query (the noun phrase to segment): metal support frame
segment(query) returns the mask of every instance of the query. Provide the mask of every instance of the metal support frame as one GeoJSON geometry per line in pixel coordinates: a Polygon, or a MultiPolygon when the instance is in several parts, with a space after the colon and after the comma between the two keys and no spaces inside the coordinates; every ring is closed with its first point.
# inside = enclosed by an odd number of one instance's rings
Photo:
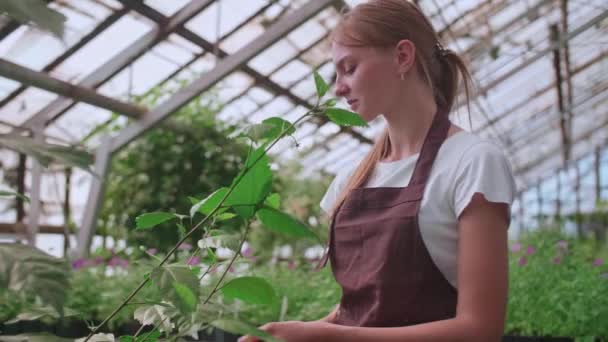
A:
{"type": "MultiPolygon", "coordinates": [[[[553,50],[553,65],[555,73],[555,83],[557,94],[557,104],[560,115],[560,130],[562,141],[562,153],[564,166],[568,162],[570,149],[569,136],[570,131],[568,128],[570,125],[569,117],[565,111],[564,96],[562,86],[563,81],[561,69],[561,56],[560,49],[557,48],[553,50]]],[[[559,41],[560,32],[557,24],[550,25],[550,37],[552,44],[554,44],[559,41]]]]}
{"type": "MultiPolygon", "coordinates": [[[[523,165],[519,167],[515,168],[514,173],[519,174],[526,173],[540,165],[549,158],[560,152],[561,148],[559,145],[557,148],[552,149],[545,154],[540,155],[538,158],[534,159],[523,165]]],[[[573,147],[579,142],[587,140],[597,132],[605,128],[608,124],[608,118],[607,118],[599,122],[597,126],[592,127],[585,131],[577,137],[572,137],[571,143],[573,147]]]]}
{"type": "Polygon", "coordinates": [[[595,197],[596,203],[598,203],[602,200],[601,194],[602,190],[601,185],[601,149],[599,146],[595,148],[594,155],[594,163],[595,193],[595,197]]]}
{"type": "MultiPolygon", "coordinates": [[[[30,211],[28,215],[28,223],[27,236],[28,244],[35,247],[36,241],[36,237],[39,230],[39,225],[40,213],[42,208],[41,195],[41,184],[43,167],[39,161],[34,158],[32,160],[31,186],[30,195],[30,211]]],[[[42,133],[43,127],[39,126],[33,127],[33,139],[38,142],[43,142],[43,135],[42,133]]]]}
{"type": "Polygon", "coordinates": [[[71,211],[71,203],[70,199],[71,195],[72,169],[70,168],[66,168],[65,173],[64,201],[63,205],[64,229],[64,250],[64,257],[69,252],[70,248],[70,233],[71,211]]]}
{"type": "Polygon", "coordinates": [[[580,194],[581,186],[581,182],[580,165],[579,161],[574,162],[575,178],[575,185],[574,183],[575,191],[575,210],[576,216],[575,214],[576,228],[580,239],[583,235],[581,216],[581,198],[580,194]]]}
{"type": "MultiPolygon", "coordinates": [[[[481,131],[488,128],[490,124],[495,124],[505,119],[525,105],[529,103],[533,99],[537,98],[543,95],[550,90],[554,88],[555,84],[550,84],[536,91],[529,97],[524,99],[513,106],[509,108],[503,112],[495,116],[488,122],[477,130],[481,131]]],[[[576,67],[571,73],[571,77],[577,75],[577,74],[586,70],[597,62],[602,60],[608,57],[608,52],[604,52],[595,57],[589,61],[581,65],[576,67]]],[[[544,109],[548,109],[548,107],[544,109]]]]}
{"type": "MultiPolygon", "coordinates": [[[[17,192],[21,194],[25,194],[25,178],[27,157],[24,153],[19,153],[19,158],[17,170],[17,192]]],[[[23,198],[19,197],[16,200],[16,223],[22,223],[25,216],[24,202],[23,198]]]]}
{"type": "Polygon", "coordinates": [[[553,43],[547,48],[541,51],[532,57],[524,61],[508,72],[498,77],[487,84],[479,88],[473,95],[474,96],[487,93],[490,90],[507,79],[528,67],[548,54],[555,49],[562,48],[566,42],[574,38],[608,17],[608,10],[605,10],[573,31],[560,36],[559,40],[553,43]]]}
{"type": "Polygon", "coordinates": [[[211,70],[188,86],[174,94],[170,99],[155,108],[136,122],[124,129],[113,141],[112,151],[115,152],[143,133],[157,124],[196,96],[209,89],[226,76],[243,65],[256,55],[277,41],[288,33],[332,3],[335,0],[319,0],[308,3],[294,12],[281,19],[271,26],[260,36],[233,54],[226,57],[211,70]]]}
{"type": "MultiPolygon", "coordinates": [[[[102,65],[90,74],[77,85],[90,88],[98,86],[115,75],[153,46],[164,39],[177,28],[197,14],[213,2],[213,0],[205,0],[203,1],[194,1],[175,14],[161,27],[157,27],[152,30],[121,51],[116,57],[102,65]]],[[[21,127],[28,128],[40,122],[47,124],[54,120],[74,105],[74,103],[71,99],[59,98],[48,105],[23,123],[21,127]]]]}
{"type": "Polygon", "coordinates": [[[40,88],[69,98],[96,106],[131,117],[137,118],[147,112],[147,108],[140,106],[120,101],[98,93],[92,89],[72,84],[68,82],[52,77],[45,73],[39,72],[19,65],[0,58],[0,76],[17,81],[24,84],[40,88]]]}
{"type": "Polygon", "coordinates": [[[557,170],[555,176],[557,180],[556,193],[555,213],[555,217],[557,218],[561,218],[561,207],[562,201],[561,203],[562,183],[561,170],[557,170]]]}
{"type": "MultiPolygon", "coordinates": [[[[528,121],[524,124],[522,124],[522,129],[526,129],[526,135],[531,137],[528,139],[514,139],[517,143],[513,142],[513,147],[516,151],[526,146],[530,146],[536,143],[538,139],[542,138],[542,134],[545,133],[547,127],[554,123],[554,118],[560,115],[559,110],[555,111],[551,111],[551,105],[538,112],[534,113],[532,118],[537,117],[543,118],[540,124],[528,121]]],[[[606,90],[608,90],[608,82],[607,82],[591,87],[590,93],[585,93],[578,96],[576,106],[567,106],[564,111],[569,111],[575,108],[580,111],[582,107],[585,109],[591,106],[589,102],[595,101],[596,104],[606,100],[606,90]],[[605,95],[598,99],[597,96],[605,95]]],[[[573,146],[572,136],[571,134],[569,144],[573,146]]],[[[582,110],[581,116],[587,114],[586,110],[582,110]]]]}
{"type": "MultiPolygon", "coordinates": [[[[91,31],[84,36],[76,43],[47,65],[40,71],[44,72],[49,72],[73,55],[74,53],[94,39],[95,37],[113,24],[125,14],[129,11],[124,8],[116,11],[110,15],[91,31]]],[[[26,87],[28,86],[22,85],[6,96],[0,101],[0,108],[8,103],[28,88],[26,87]]]]}
{"type": "Polygon", "coordinates": [[[536,187],[537,194],[538,214],[537,219],[537,223],[539,228],[543,226],[544,220],[543,203],[542,190],[541,185],[542,187],[542,182],[539,180],[536,187]]]}
{"type": "Polygon", "coordinates": [[[78,233],[78,240],[76,252],[78,257],[84,257],[88,255],[89,249],[96,226],[97,216],[102,204],[105,187],[105,179],[108,171],[112,156],[111,149],[111,138],[108,136],[104,136],[95,154],[95,162],[93,170],[95,174],[91,182],[83,218],[82,225],[78,233]]]}
{"type": "Polygon", "coordinates": [[[95,169],[97,177],[93,179],[90,191],[82,227],[79,232],[77,254],[82,257],[88,254],[88,250],[94,233],[97,215],[100,208],[104,192],[105,180],[112,154],[125,146],[131,141],[159,123],[188,102],[193,98],[211,87],[227,75],[241,66],[263,50],[268,47],[305,21],[332,3],[333,0],[319,0],[306,4],[287,16],[278,21],[266,30],[263,34],[235,53],[225,58],[213,69],[191,84],[172,95],[169,99],[152,110],[136,122],[123,129],[116,138],[108,138],[102,142],[96,154],[95,169]]]}

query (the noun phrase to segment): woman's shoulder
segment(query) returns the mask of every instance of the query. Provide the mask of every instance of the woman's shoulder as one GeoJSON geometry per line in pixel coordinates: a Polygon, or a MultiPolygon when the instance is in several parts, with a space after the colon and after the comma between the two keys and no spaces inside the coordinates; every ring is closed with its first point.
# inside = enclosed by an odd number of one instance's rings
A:
{"type": "Polygon", "coordinates": [[[452,162],[456,162],[458,164],[476,159],[495,158],[506,158],[506,157],[502,148],[497,142],[491,139],[482,137],[476,134],[463,130],[450,135],[442,147],[444,157],[452,162]]]}

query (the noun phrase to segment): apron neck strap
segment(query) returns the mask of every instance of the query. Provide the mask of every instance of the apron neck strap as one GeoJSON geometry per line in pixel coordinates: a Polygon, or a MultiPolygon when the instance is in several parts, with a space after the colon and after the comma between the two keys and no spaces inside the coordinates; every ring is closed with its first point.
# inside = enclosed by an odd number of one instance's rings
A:
{"type": "Polygon", "coordinates": [[[442,144],[446,139],[451,124],[448,116],[448,112],[439,108],[434,117],[432,124],[427,133],[413,173],[408,186],[411,185],[415,185],[426,184],[431,171],[432,166],[436,158],[438,151],[442,144]]]}

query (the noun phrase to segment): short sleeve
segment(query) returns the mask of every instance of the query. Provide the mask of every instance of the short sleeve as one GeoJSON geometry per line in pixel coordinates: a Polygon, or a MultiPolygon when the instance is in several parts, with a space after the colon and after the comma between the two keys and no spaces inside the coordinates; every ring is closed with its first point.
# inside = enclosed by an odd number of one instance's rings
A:
{"type": "Polygon", "coordinates": [[[344,188],[347,180],[350,176],[354,170],[349,170],[346,172],[338,173],[331,183],[321,201],[320,206],[325,213],[329,215],[337,199],[341,192],[344,188]]]}
{"type": "Polygon", "coordinates": [[[489,202],[500,203],[505,203],[511,205],[515,197],[516,187],[511,167],[507,159],[499,147],[488,141],[484,141],[476,144],[466,151],[457,167],[454,185],[453,200],[453,204],[456,216],[459,217],[468,205],[475,194],[480,192],[489,202]]]}

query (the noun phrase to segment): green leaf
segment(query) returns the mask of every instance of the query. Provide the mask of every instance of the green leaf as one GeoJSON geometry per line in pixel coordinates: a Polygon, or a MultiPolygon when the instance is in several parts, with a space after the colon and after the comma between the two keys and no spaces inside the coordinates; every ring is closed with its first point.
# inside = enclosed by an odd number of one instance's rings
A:
{"type": "Polygon", "coordinates": [[[236,252],[240,244],[242,238],[240,234],[221,234],[223,235],[210,236],[200,240],[197,242],[198,248],[205,249],[210,247],[215,248],[224,247],[236,252]]]}
{"type": "Polygon", "coordinates": [[[267,197],[264,203],[268,206],[277,209],[279,209],[280,205],[280,195],[277,193],[273,193],[267,197]]]}
{"type": "Polygon", "coordinates": [[[187,229],[186,228],[183,224],[179,223],[177,223],[178,230],[179,236],[180,239],[184,237],[187,233],[187,229]]]}
{"type": "Polygon", "coordinates": [[[211,248],[207,247],[206,250],[206,254],[204,258],[203,259],[204,262],[208,264],[214,264],[217,262],[217,258],[215,254],[211,248]]]}
{"type": "MultiPolygon", "coordinates": [[[[190,210],[190,216],[193,217],[196,212],[202,213],[204,215],[208,215],[212,212],[214,208],[218,206],[222,199],[226,194],[229,189],[225,187],[222,187],[214,192],[204,199],[194,203],[190,210]]],[[[227,208],[222,208],[215,213],[220,214],[227,210],[227,208]]],[[[192,201],[197,199],[190,198],[191,202],[192,201]]]]}
{"type": "Polygon", "coordinates": [[[263,147],[261,147],[252,152],[245,165],[246,168],[250,168],[246,173],[244,168],[234,181],[233,184],[241,177],[241,180],[235,187],[232,193],[226,201],[226,205],[234,205],[233,210],[240,216],[247,219],[253,216],[255,212],[254,206],[258,204],[264,200],[271,190],[272,174],[270,169],[268,156],[266,154],[263,147]]]}
{"type": "Polygon", "coordinates": [[[263,121],[259,124],[255,124],[247,127],[244,131],[244,135],[254,141],[273,141],[281,136],[291,135],[295,132],[295,128],[290,122],[283,119],[279,117],[272,117],[263,121]]]}
{"type": "Polygon", "coordinates": [[[327,107],[332,107],[336,105],[337,101],[335,98],[332,98],[325,101],[323,105],[327,107]]]}
{"type": "Polygon", "coordinates": [[[298,237],[313,238],[317,239],[316,235],[302,223],[289,215],[278,210],[277,209],[265,206],[257,212],[257,216],[264,225],[264,226],[273,231],[287,234],[298,237]]]}
{"type": "Polygon", "coordinates": [[[221,289],[221,291],[226,298],[234,299],[238,299],[250,304],[274,305],[278,302],[274,288],[264,279],[259,277],[246,276],[233,279],[226,283],[221,289]]]}
{"type": "Polygon", "coordinates": [[[338,108],[332,107],[334,108],[329,108],[325,110],[325,112],[329,119],[335,123],[341,126],[352,126],[367,127],[367,123],[357,114],[344,109],[338,108]]]}
{"type": "MultiPolygon", "coordinates": [[[[32,321],[47,317],[57,319],[61,318],[60,313],[54,308],[50,306],[43,306],[41,307],[33,307],[21,312],[13,319],[5,322],[5,324],[12,324],[21,321],[32,321]]],[[[73,310],[66,308],[63,317],[67,317],[76,316],[80,314],[73,310]]]]}
{"type": "Polygon", "coordinates": [[[178,296],[187,308],[188,312],[194,311],[196,304],[197,298],[191,290],[186,286],[178,282],[173,282],[173,286],[178,296]]]}
{"type": "Polygon", "coordinates": [[[222,214],[217,216],[216,219],[219,223],[219,221],[223,221],[231,219],[237,216],[236,214],[232,213],[224,213],[222,214]]]}
{"type": "Polygon", "coordinates": [[[16,192],[8,191],[0,191],[0,197],[15,197],[20,198],[26,202],[28,202],[29,204],[30,200],[29,197],[26,196],[16,192]]]}
{"type": "Polygon", "coordinates": [[[166,265],[156,269],[151,273],[151,278],[153,282],[159,289],[164,299],[171,303],[183,313],[190,313],[195,310],[200,292],[200,287],[198,279],[189,268],[182,265],[166,265]],[[188,289],[189,293],[185,290],[188,289]]]}
{"type": "Polygon", "coordinates": [[[174,213],[160,212],[154,212],[152,213],[148,213],[140,215],[136,219],[136,229],[140,230],[141,229],[147,229],[152,228],[164,222],[168,221],[177,217],[174,213]]]}
{"type": "Polygon", "coordinates": [[[71,272],[71,268],[64,260],[53,257],[37,249],[30,246],[18,244],[0,244],[0,288],[12,290],[25,297],[29,296],[38,297],[44,305],[50,305],[58,314],[63,314],[63,306],[69,286],[69,277],[71,272]]]}
{"type": "Polygon", "coordinates": [[[266,332],[259,329],[243,322],[234,320],[216,320],[210,324],[220,329],[234,334],[243,335],[248,335],[257,337],[261,338],[265,341],[274,342],[278,342],[278,340],[271,335],[266,332]]]}
{"type": "Polygon", "coordinates": [[[60,12],[48,7],[44,1],[40,0],[4,0],[0,2],[0,12],[6,14],[16,20],[25,24],[33,24],[44,30],[50,31],[58,37],[62,38],[64,34],[64,25],[67,18],[60,12]]]}
{"type": "Polygon", "coordinates": [[[170,307],[162,305],[144,305],[138,307],[135,311],[133,316],[135,320],[139,321],[141,325],[151,325],[158,326],[158,329],[163,332],[171,332],[173,329],[173,324],[170,319],[178,312],[174,307],[170,307]]]}
{"type": "Polygon", "coordinates": [[[327,84],[320,74],[316,71],[314,73],[314,79],[318,98],[322,98],[326,93],[329,88],[327,84]]]}
{"type": "Polygon", "coordinates": [[[0,134],[0,146],[25,154],[34,158],[44,166],[47,167],[51,162],[55,162],[66,165],[80,168],[92,174],[90,166],[93,162],[94,158],[89,152],[79,148],[39,142],[29,137],[7,134],[0,134]]]}

